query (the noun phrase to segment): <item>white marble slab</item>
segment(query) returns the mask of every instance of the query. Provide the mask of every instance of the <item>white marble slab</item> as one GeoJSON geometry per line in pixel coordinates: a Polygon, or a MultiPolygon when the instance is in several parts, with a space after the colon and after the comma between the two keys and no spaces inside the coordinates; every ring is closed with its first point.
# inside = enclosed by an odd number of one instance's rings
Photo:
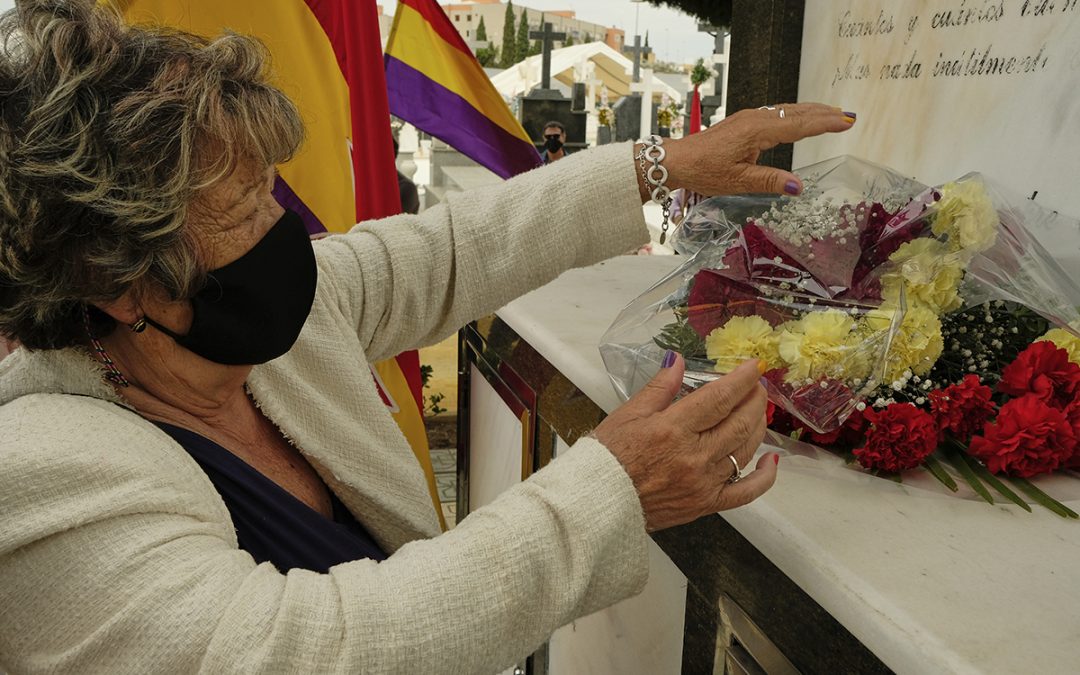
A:
{"type": "Polygon", "coordinates": [[[522,446],[523,424],[490,384],[484,378],[476,366],[472,365],[470,393],[470,427],[469,504],[470,510],[475,510],[490,503],[503,492],[522,480],[522,446]]]}
{"type": "Polygon", "coordinates": [[[889,166],[926,184],[939,184],[972,171],[983,172],[1027,198],[1037,191],[1037,203],[1068,216],[1045,231],[1034,232],[1069,270],[1080,274],[1080,192],[1075,187],[1080,174],[1080,4],[1074,0],[973,0],[948,2],[927,0],[806,0],[799,92],[799,100],[831,102],[859,115],[851,131],[804,140],[795,145],[794,165],[798,167],[847,153],[889,166]]]}
{"type": "Polygon", "coordinates": [[[649,581],[641,594],[578,620],[560,629],[552,636],[549,647],[549,675],[653,675],[679,672],[681,668],[687,579],[658,545],[649,541],[649,581]]]}
{"type": "MultiPolygon", "coordinates": [[[[1075,673],[1080,663],[1080,524],[1041,511],[1029,514],[1017,508],[931,495],[886,481],[859,481],[830,479],[828,469],[839,470],[843,462],[831,456],[808,468],[804,458],[788,457],[781,461],[781,475],[775,488],[750,506],[722,514],[745,537],[897,673],[1075,673]]],[[[517,300],[499,312],[500,316],[598,405],[609,412],[618,404],[596,347],[600,337],[623,306],[681,261],[671,257],[624,257],[589,268],[568,272],[551,284],[517,300]]]]}

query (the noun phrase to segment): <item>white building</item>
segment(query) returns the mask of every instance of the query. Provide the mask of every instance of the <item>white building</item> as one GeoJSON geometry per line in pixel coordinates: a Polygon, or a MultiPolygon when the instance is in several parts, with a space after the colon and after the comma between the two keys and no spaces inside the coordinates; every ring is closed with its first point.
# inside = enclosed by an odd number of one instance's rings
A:
{"type": "MultiPolygon", "coordinates": [[[[443,4],[442,7],[459,33],[474,50],[492,43],[497,48],[501,47],[507,3],[500,0],[463,0],[462,2],[443,4]],[[487,37],[486,41],[477,41],[476,34],[482,17],[487,37]]],[[[542,16],[544,22],[551,23],[554,31],[566,33],[577,45],[586,42],[604,42],[617,51],[621,51],[625,41],[625,33],[620,29],[580,20],[572,10],[536,10],[513,2],[513,12],[516,22],[520,22],[521,11],[525,11],[530,29],[539,29],[542,16]]],[[[561,40],[557,45],[562,46],[561,40]]]]}

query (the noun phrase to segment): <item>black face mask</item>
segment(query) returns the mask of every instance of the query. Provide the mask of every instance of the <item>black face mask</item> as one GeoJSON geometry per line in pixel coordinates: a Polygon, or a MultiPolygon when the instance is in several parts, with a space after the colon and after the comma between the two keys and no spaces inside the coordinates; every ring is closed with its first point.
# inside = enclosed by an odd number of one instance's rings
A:
{"type": "Polygon", "coordinates": [[[295,212],[288,210],[252,249],[235,261],[209,273],[206,285],[191,298],[194,315],[191,327],[186,335],[179,335],[146,316],[147,323],[173,338],[178,344],[210,361],[226,365],[254,365],[264,363],[285,354],[296,341],[310,312],[316,290],[317,270],[313,249],[305,225],[295,212]]]}
{"type": "Polygon", "coordinates": [[[546,136],[545,147],[546,150],[551,153],[557,153],[564,145],[560,139],[560,137],[555,135],[546,136]]]}

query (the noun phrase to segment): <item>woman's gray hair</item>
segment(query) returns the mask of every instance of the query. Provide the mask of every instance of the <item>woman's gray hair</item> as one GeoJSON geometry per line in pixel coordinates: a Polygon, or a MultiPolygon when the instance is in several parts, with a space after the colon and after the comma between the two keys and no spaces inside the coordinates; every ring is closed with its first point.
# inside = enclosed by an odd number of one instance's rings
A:
{"type": "Polygon", "coordinates": [[[167,28],[126,26],[116,11],[89,0],[16,0],[16,8],[0,16],[0,332],[32,349],[62,348],[87,340],[82,315],[87,304],[113,301],[130,289],[140,293],[155,284],[174,300],[191,296],[203,281],[206,270],[190,228],[184,228],[190,207],[204,189],[223,179],[242,161],[271,166],[291,159],[303,139],[302,123],[295,105],[270,82],[268,52],[256,39],[227,33],[211,40],[167,28]]]}

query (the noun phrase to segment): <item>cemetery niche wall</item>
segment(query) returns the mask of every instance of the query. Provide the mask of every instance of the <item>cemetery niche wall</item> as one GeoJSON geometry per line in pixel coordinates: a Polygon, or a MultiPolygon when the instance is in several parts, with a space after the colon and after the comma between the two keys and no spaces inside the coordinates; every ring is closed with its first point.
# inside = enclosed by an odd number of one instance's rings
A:
{"type": "Polygon", "coordinates": [[[1052,230],[1034,233],[1071,273],[1080,275],[1080,189],[1080,46],[1080,0],[981,0],[962,2],[831,0],[807,0],[798,98],[830,102],[859,114],[859,123],[847,134],[806,140],[796,144],[793,166],[804,166],[845,152],[892,167],[927,184],[936,184],[972,171],[982,172],[1046,207],[1059,211],[1062,217],[1052,230]]]}

